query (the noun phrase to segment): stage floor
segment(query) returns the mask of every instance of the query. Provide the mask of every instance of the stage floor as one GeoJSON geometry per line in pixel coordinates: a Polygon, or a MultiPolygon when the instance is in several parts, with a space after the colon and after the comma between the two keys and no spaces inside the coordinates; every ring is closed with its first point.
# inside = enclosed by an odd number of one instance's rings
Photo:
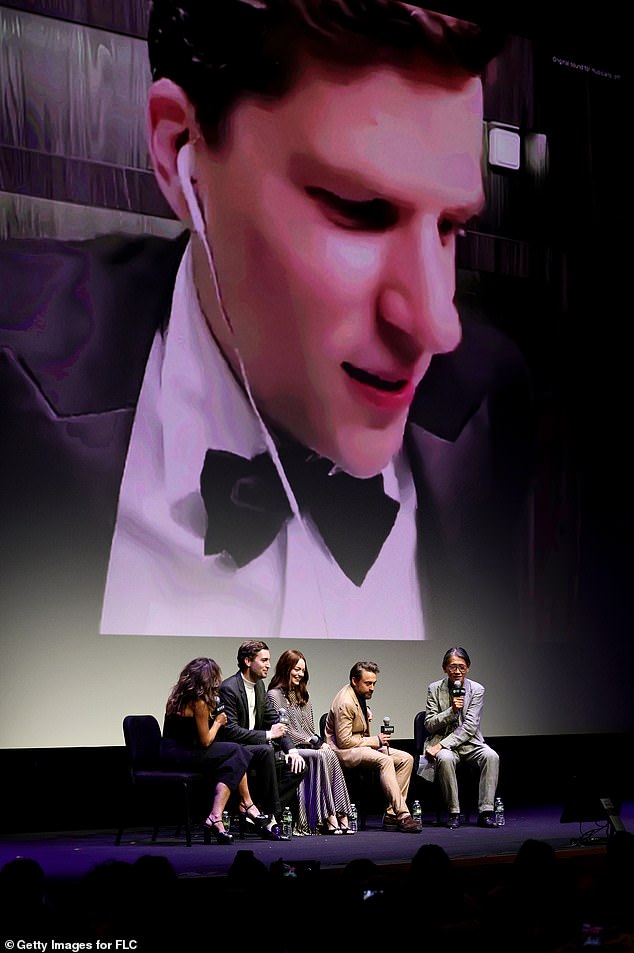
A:
{"type": "MultiPolygon", "coordinates": [[[[239,849],[249,850],[267,866],[280,859],[290,863],[309,860],[318,861],[321,871],[341,871],[351,860],[368,858],[378,865],[389,867],[407,865],[421,845],[431,843],[441,845],[453,860],[462,863],[510,863],[523,842],[530,838],[546,841],[562,856],[583,850],[592,852],[604,849],[607,829],[591,823],[560,823],[561,807],[555,805],[507,809],[506,826],[496,829],[482,829],[472,824],[453,830],[426,822],[420,834],[389,833],[382,830],[380,816],[369,816],[366,830],[351,836],[329,836],[295,837],[289,842],[270,842],[251,836],[227,846],[204,845],[199,831],[195,833],[191,849],[169,829],[162,829],[156,842],[152,842],[149,830],[126,830],[121,846],[114,846],[114,830],[33,833],[0,836],[0,867],[17,856],[35,859],[43,869],[48,881],[77,880],[98,864],[114,860],[133,862],[143,855],[162,855],[168,858],[179,878],[204,878],[224,876],[231,866],[239,849]],[[596,829],[595,839],[580,837],[596,829]]],[[[625,802],[621,810],[621,819],[627,831],[634,831],[634,802],[625,802]]]]}

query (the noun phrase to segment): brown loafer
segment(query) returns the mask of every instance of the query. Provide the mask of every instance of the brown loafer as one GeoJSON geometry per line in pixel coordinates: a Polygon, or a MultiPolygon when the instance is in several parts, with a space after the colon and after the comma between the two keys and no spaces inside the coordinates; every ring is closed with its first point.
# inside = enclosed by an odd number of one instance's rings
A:
{"type": "Polygon", "coordinates": [[[422,832],[422,827],[421,823],[408,814],[404,814],[397,818],[397,830],[406,833],[418,833],[422,832]]]}
{"type": "Polygon", "coordinates": [[[382,824],[383,830],[395,832],[398,828],[398,822],[396,816],[393,814],[388,814],[384,814],[382,824]]]}

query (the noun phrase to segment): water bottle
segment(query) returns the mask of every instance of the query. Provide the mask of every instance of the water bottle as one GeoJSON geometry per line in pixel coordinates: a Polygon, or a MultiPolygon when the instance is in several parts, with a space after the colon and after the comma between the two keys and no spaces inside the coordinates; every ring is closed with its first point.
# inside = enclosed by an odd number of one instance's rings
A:
{"type": "Polygon", "coordinates": [[[229,812],[225,809],[222,813],[222,821],[225,831],[229,833],[230,827],[230,823],[231,821],[229,812]]]}
{"type": "Polygon", "coordinates": [[[496,826],[500,827],[505,825],[505,810],[503,802],[500,797],[496,797],[494,805],[494,817],[496,826]]]}
{"type": "Polygon", "coordinates": [[[290,807],[287,806],[283,811],[282,822],[282,835],[290,839],[292,836],[293,819],[290,807]]]}
{"type": "Polygon", "coordinates": [[[421,804],[419,800],[414,800],[412,807],[412,818],[420,823],[422,818],[422,813],[421,804]]]}
{"type": "Polygon", "coordinates": [[[358,828],[358,818],[356,805],[352,803],[350,807],[350,811],[349,815],[348,824],[350,831],[357,832],[358,828]]]}

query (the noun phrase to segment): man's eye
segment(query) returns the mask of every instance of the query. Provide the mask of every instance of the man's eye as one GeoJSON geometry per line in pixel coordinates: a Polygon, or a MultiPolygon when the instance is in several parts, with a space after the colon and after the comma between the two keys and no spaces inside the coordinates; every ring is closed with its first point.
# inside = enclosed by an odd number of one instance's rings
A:
{"type": "Polygon", "coordinates": [[[387,201],[379,198],[361,201],[347,199],[328,190],[317,187],[306,187],[307,194],[313,198],[332,222],[342,228],[353,230],[370,231],[384,231],[392,227],[397,222],[397,213],[393,206],[387,201]]]}

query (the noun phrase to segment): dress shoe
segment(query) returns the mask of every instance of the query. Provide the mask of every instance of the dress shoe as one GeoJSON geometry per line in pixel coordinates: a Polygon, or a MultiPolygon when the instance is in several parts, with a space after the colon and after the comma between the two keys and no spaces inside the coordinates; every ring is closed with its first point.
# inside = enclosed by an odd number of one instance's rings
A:
{"type": "Polygon", "coordinates": [[[460,814],[456,813],[449,814],[447,819],[446,826],[450,829],[456,829],[460,827],[460,814]]]}
{"type": "Polygon", "coordinates": [[[398,822],[396,816],[393,814],[389,814],[385,813],[383,817],[382,826],[384,831],[396,831],[398,828],[398,822]]]}
{"type": "Polygon", "coordinates": [[[493,828],[497,826],[495,822],[494,814],[490,811],[486,811],[479,814],[477,822],[477,826],[487,828],[493,828]]]}
{"type": "Polygon", "coordinates": [[[403,814],[397,818],[397,830],[406,833],[422,833],[422,827],[421,823],[408,814],[403,814]]]}

